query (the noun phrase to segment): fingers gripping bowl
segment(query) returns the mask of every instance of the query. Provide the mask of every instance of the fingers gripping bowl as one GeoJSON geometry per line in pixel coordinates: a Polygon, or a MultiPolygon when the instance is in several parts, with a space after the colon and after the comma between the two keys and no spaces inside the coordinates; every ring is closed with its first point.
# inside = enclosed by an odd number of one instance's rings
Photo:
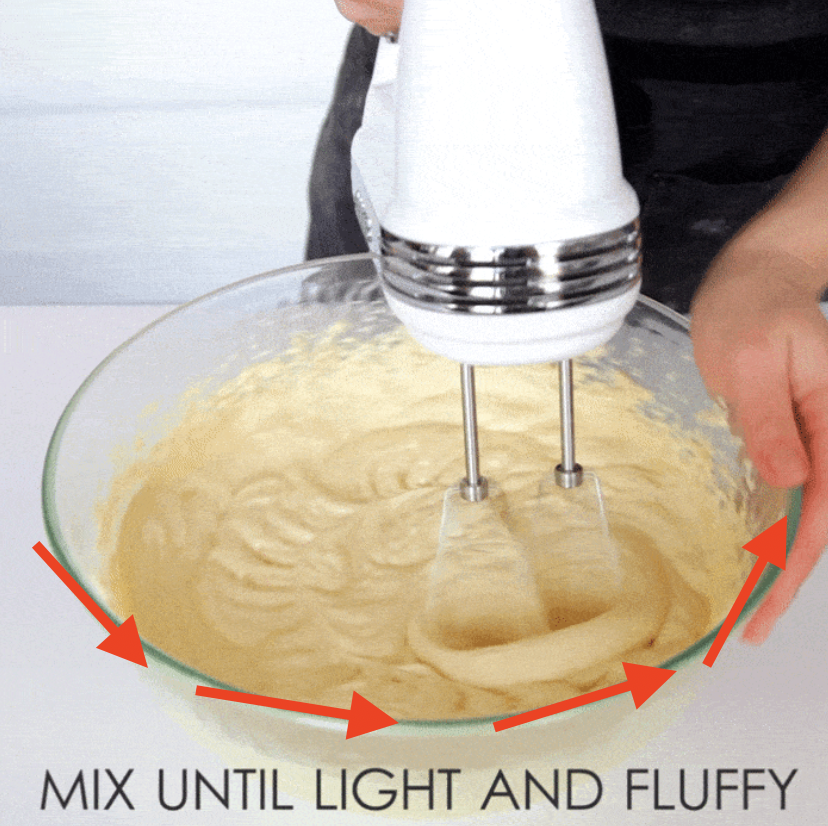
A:
{"type": "MultiPolygon", "coordinates": [[[[417,738],[467,738],[492,729],[488,721],[624,679],[619,658],[678,669],[700,661],[753,562],[739,547],[783,513],[788,502],[757,480],[694,369],[686,321],[651,301],[641,299],[615,340],[580,363],[582,460],[601,467],[613,529],[628,550],[623,598],[599,609],[569,606],[543,568],[542,543],[528,518],[540,478],[552,468],[557,434],[552,367],[491,368],[479,380],[482,453],[504,490],[509,528],[533,555],[539,588],[549,611],[550,634],[507,645],[436,646],[409,624],[422,599],[425,573],[436,546],[442,493],[461,476],[462,452],[454,366],[429,355],[410,342],[383,301],[370,255],[311,263],[242,281],[182,307],[127,341],[99,366],[74,396],[58,424],[47,457],[42,491],[48,535],[60,560],[117,622],[134,612],[152,666],[191,693],[198,682],[345,708],[354,689],[403,722],[376,738],[404,740],[408,763],[417,738]]],[[[315,732],[312,750],[342,749],[343,721],[264,709],[245,709],[231,726],[254,728],[275,749],[315,732]]],[[[577,715],[567,713],[535,726],[572,727],[577,715]]],[[[747,608],[758,604],[775,576],[767,571],[747,608]]],[[[611,700],[589,711],[591,718],[616,711],[611,700]]]]}

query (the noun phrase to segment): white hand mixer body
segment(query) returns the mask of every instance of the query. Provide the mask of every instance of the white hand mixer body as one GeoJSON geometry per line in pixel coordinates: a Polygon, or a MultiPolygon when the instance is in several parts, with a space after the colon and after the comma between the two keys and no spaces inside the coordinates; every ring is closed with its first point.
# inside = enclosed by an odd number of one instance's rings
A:
{"type": "Polygon", "coordinates": [[[637,196],[623,177],[611,87],[597,16],[591,0],[405,0],[398,45],[382,43],[362,125],[353,145],[355,202],[371,246],[382,255],[381,280],[388,303],[414,337],[428,349],[464,364],[463,382],[468,474],[463,495],[473,499],[485,498],[485,480],[477,474],[472,365],[561,362],[563,462],[557,479],[564,488],[580,485],[580,470],[574,461],[570,359],[610,340],[639,295],[640,251],[637,196]]]}

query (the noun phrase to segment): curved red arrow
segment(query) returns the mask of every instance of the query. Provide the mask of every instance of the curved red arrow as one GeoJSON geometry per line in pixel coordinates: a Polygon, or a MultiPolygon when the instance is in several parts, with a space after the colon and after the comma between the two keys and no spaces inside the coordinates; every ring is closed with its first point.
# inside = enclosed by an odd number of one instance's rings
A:
{"type": "Polygon", "coordinates": [[[87,593],[43,544],[38,542],[32,548],[110,634],[97,648],[101,650],[145,667],[147,663],[133,615],[118,626],[87,593]]]}
{"type": "Polygon", "coordinates": [[[303,702],[275,698],[259,695],[198,685],[194,694],[199,696],[261,706],[307,713],[314,715],[348,720],[346,739],[358,736],[397,724],[395,720],[354,691],[352,697],[351,706],[349,710],[303,702]]]}
{"type": "Polygon", "coordinates": [[[786,561],[787,517],[783,517],[742,547],[759,557],[749,575],[703,661],[705,665],[712,667],[725,641],[732,630],[746,602],[768,563],[772,564],[784,570],[786,561]]]}
{"type": "Polygon", "coordinates": [[[672,670],[623,662],[627,681],[537,709],[519,714],[493,723],[496,732],[515,727],[536,720],[631,691],[636,710],[676,672],[672,670]]]}

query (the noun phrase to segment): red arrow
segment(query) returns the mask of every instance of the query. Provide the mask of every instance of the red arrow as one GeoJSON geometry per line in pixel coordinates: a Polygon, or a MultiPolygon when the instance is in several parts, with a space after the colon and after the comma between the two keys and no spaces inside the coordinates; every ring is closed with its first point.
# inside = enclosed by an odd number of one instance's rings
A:
{"type": "Polygon", "coordinates": [[[87,593],[43,544],[38,542],[32,548],[110,634],[97,648],[147,668],[147,663],[133,615],[118,626],[87,593]]]}
{"type": "Polygon", "coordinates": [[[274,698],[265,696],[197,685],[195,694],[199,696],[261,706],[307,713],[314,715],[348,720],[346,739],[362,735],[397,724],[398,722],[354,691],[351,706],[349,710],[303,702],[274,698]]]}
{"type": "Polygon", "coordinates": [[[759,557],[754,566],[703,661],[707,666],[712,667],[726,639],[732,630],[746,602],[768,563],[773,564],[784,571],[786,560],[787,517],[783,517],[742,547],[759,557]]]}
{"type": "Polygon", "coordinates": [[[496,733],[511,728],[565,711],[631,691],[636,710],[665,683],[676,672],[672,670],[623,662],[627,681],[537,709],[519,714],[493,723],[496,733]]]}

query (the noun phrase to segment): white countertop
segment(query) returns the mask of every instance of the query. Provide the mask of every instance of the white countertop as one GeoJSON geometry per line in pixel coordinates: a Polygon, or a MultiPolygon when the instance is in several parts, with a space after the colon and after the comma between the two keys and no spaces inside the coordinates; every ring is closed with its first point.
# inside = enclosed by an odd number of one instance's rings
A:
{"type": "MultiPolygon", "coordinates": [[[[198,769],[215,779],[224,766],[219,758],[194,740],[164,713],[146,682],[136,678],[136,666],[95,650],[105,635],[98,624],[30,549],[36,541],[46,541],[40,507],[40,483],[43,461],[52,430],[69,398],[96,364],[124,339],[169,308],[159,306],[0,307],[0,381],[5,393],[0,415],[4,445],[0,451],[2,519],[2,675],[0,729],[0,822],[7,824],[168,824],[347,823],[376,822],[368,814],[319,811],[227,811],[207,806],[200,812],[161,812],[154,799],[157,770],[198,769]],[[40,809],[46,770],[67,784],[82,769],[89,773],[108,768],[119,778],[134,769],[127,791],[136,808],[131,812],[117,799],[110,812],[80,810],[76,800],[63,812],[51,797],[48,809],[40,809]]],[[[824,604],[828,580],[828,565],[822,562],[765,646],[750,649],[731,637],[694,700],[677,721],[617,769],[603,774],[607,797],[592,811],[519,813],[478,822],[607,824],[690,823],[695,825],[824,824],[828,807],[828,624],[824,604]],[[675,789],[680,768],[697,783],[702,769],[774,769],[781,778],[798,769],[788,790],[786,811],[779,811],[779,795],[767,774],[752,776],[755,784],[769,787],[753,793],[749,811],[743,811],[738,793],[726,791],[722,809],[660,811],[641,793],[635,811],[626,811],[623,789],[626,767],[659,769],[665,791],[664,801],[676,802],[675,789]]],[[[102,799],[108,799],[113,786],[108,780],[100,786],[102,799]]]]}

